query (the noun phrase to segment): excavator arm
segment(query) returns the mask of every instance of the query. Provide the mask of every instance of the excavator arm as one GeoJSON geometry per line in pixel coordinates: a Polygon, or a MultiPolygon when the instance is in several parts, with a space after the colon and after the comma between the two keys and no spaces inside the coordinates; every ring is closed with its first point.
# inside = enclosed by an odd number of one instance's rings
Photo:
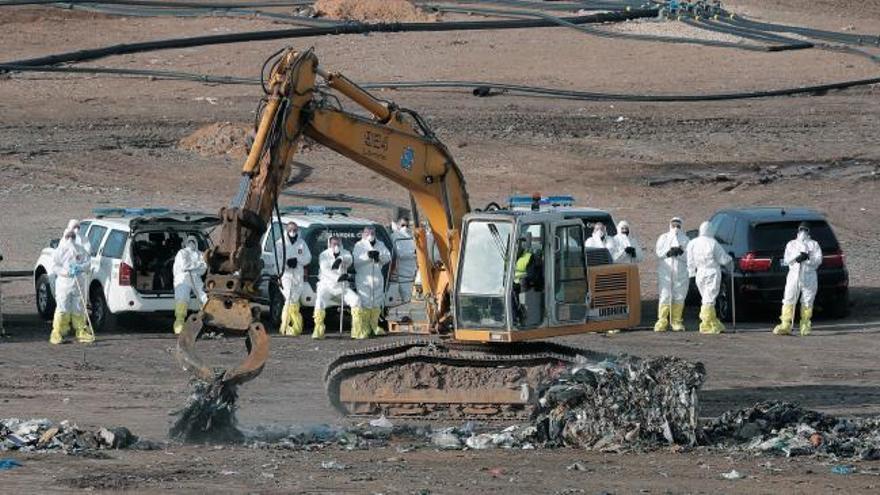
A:
{"type": "Polygon", "coordinates": [[[178,341],[178,358],[182,365],[203,380],[212,381],[215,372],[194,353],[195,340],[205,325],[230,333],[247,334],[249,355],[239,366],[224,373],[223,383],[244,383],[260,374],[268,354],[268,337],[259,319],[259,310],[254,304],[262,274],[260,241],[272,217],[280,191],[290,172],[290,163],[302,137],[307,136],[407,189],[427,223],[421,222],[415,233],[418,260],[423,286],[429,296],[428,312],[431,323],[437,328],[449,325],[450,290],[459,248],[461,219],[470,209],[463,176],[448,151],[416,113],[375,97],[340,74],[324,71],[312,50],[299,52],[287,48],[275,58],[265,88],[266,93],[253,144],[243,168],[239,189],[229,206],[220,210],[222,223],[216,245],[206,253],[208,301],[199,313],[192,315],[178,341]],[[338,98],[328,90],[333,90],[352,101],[370,115],[363,116],[343,110],[338,98]],[[430,262],[426,228],[431,228],[440,262],[430,262]]]}

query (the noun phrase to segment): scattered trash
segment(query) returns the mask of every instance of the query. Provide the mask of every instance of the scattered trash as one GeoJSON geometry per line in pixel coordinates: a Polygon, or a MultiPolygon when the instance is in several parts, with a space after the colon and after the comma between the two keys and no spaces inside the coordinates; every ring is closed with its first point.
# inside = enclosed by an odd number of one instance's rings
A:
{"type": "Polygon", "coordinates": [[[92,451],[108,449],[130,449],[147,450],[160,449],[164,446],[146,440],[140,439],[125,427],[103,428],[96,431],[86,431],[66,421],[55,423],[47,419],[31,419],[7,418],[0,421],[0,451],[40,452],[45,451],[58,451],[70,454],[82,454],[92,451]]]}
{"type": "Polygon", "coordinates": [[[731,471],[726,473],[722,473],[721,475],[724,479],[731,480],[736,480],[744,478],[742,474],[735,470],[731,470],[731,471]]]}
{"type": "Polygon", "coordinates": [[[0,459],[0,470],[6,470],[13,469],[17,467],[22,467],[23,465],[17,461],[13,459],[0,459]]]}
{"type": "Polygon", "coordinates": [[[547,446],[562,445],[577,446],[602,451],[618,451],[631,447],[649,447],[664,444],[696,445],[698,439],[697,408],[697,391],[704,381],[705,369],[701,363],[694,364],[678,358],[664,357],[641,360],[628,356],[622,356],[614,360],[607,360],[597,364],[573,368],[539,392],[539,407],[536,413],[537,438],[547,446]]]}
{"type": "Polygon", "coordinates": [[[379,419],[371,420],[369,423],[370,426],[380,428],[393,428],[394,424],[383,415],[379,419]]]}
{"type": "Polygon", "coordinates": [[[840,458],[880,459],[880,419],[839,418],[803,408],[796,404],[784,402],[762,402],[748,408],[726,412],[703,427],[704,444],[724,448],[732,448],[769,454],[782,454],[789,457],[815,454],[832,456],[840,458]]]}
{"type": "Polygon", "coordinates": [[[459,449],[462,447],[462,443],[458,436],[454,433],[454,429],[449,428],[434,433],[431,437],[431,443],[436,446],[442,449],[459,449]]]}
{"type": "Polygon", "coordinates": [[[586,466],[582,463],[578,461],[566,467],[567,470],[572,471],[586,471],[588,470],[586,466]]]}
{"type": "Polygon", "coordinates": [[[321,466],[322,469],[335,470],[341,470],[348,469],[348,466],[342,463],[335,460],[328,461],[322,461],[321,466]]]}
{"type": "Polygon", "coordinates": [[[465,443],[470,449],[480,450],[492,448],[495,446],[493,440],[493,435],[489,434],[481,434],[472,436],[466,439],[465,443]]]}
{"type": "Polygon", "coordinates": [[[831,472],[834,474],[843,475],[847,475],[855,473],[855,467],[852,465],[836,465],[832,467],[831,472]]]}

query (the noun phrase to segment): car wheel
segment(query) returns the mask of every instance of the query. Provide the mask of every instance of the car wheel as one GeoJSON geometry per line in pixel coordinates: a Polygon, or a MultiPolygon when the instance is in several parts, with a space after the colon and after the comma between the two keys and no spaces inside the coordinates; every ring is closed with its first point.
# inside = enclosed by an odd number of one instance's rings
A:
{"type": "Polygon", "coordinates": [[[91,308],[89,314],[90,319],[95,332],[102,332],[113,331],[115,324],[115,320],[107,305],[106,300],[101,286],[96,284],[92,286],[90,293],[90,304],[91,308]]]}
{"type": "Polygon", "coordinates": [[[56,303],[52,291],[52,289],[48,274],[41,274],[37,280],[35,288],[36,292],[36,304],[39,315],[45,320],[52,320],[56,306],[56,303]]]}
{"type": "MultiPolygon", "coordinates": [[[[728,322],[733,321],[733,309],[734,303],[731,299],[730,287],[729,282],[729,278],[723,278],[720,287],[718,296],[717,296],[715,305],[716,309],[716,315],[721,321],[728,322]]],[[[740,307],[736,307],[736,315],[737,321],[741,319],[743,313],[740,307]]]]}

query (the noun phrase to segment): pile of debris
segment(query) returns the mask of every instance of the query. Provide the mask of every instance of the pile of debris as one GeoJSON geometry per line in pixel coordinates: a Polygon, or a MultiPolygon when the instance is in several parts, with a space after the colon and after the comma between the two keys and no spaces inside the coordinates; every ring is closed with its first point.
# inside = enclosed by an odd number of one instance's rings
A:
{"type": "Polygon", "coordinates": [[[69,454],[74,454],[103,449],[124,449],[153,450],[161,448],[159,444],[146,440],[140,439],[125,427],[103,428],[96,431],[88,431],[66,421],[55,423],[47,419],[29,419],[9,418],[0,420],[0,451],[18,451],[22,452],[43,451],[57,451],[69,454]]]}
{"type": "Polygon", "coordinates": [[[411,2],[407,0],[317,0],[313,7],[315,16],[347,21],[372,22],[420,22],[436,20],[436,16],[424,12],[411,2]]]}
{"type": "Polygon", "coordinates": [[[541,392],[534,422],[536,438],[541,444],[548,446],[577,446],[590,449],[611,451],[629,448],[648,448],[665,444],[695,445],[699,440],[697,392],[705,380],[705,367],[700,363],[691,363],[675,357],[664,357],[645,359],[622,356],[615,359],[573,368],[541,392]]]}
{"type": "Polygon", "coordinates": [[[748,408],[726,412],[706,425],[703,430],[706,444],[724,448],[738,448],[757,453],[780,454],[788,456],[813,455],[830,455],[842,458],[859,458],[863,460],[880,460],[880,419],[839,418],[803,408],[795,404],[784,402],[762,402],[748,408]]]}

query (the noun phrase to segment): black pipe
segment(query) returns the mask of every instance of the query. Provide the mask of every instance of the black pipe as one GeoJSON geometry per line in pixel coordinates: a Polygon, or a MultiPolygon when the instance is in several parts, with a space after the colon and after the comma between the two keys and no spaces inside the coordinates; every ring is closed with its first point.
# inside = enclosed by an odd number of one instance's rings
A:
{"type": "MultiPolygon", "coordinates": [[[[403,81],[363,83],[358,85],[366,89],[417,89],[434,88],[438,89],[461,88],[473,92],[474,88],[483,88],[505,92],[554,98],[593,101],[681,102],[717,101],[786,96],[792,96],[802,94],[822,94],[832,90],[838,90],[867,85],[880,84],[880,78],[872,78],[773,90],[729,93],[681,95],[646,95],[591,92],[481,81],[403,81]]],[[[206,83],[227,84],[260,85],[259,79],[219,76],[167,71],[94,67],[61,67],[47,66],[43,67],[0,65],[0,71],[53,72],[112,74],[187,80],[206,83]]]]}
{"type": "MultiPolygon", "coordinates": [[[[42,66],[96,60],[107,56],[129,54],[160,50],[233,43],[347,34],[362,34],[376,32],[432,32],[478,30],[514,29],[557,26],[555,22],[545,19],[524,19],[520,20],[498,20],[451,22],[393,23],[368,24],[352,23],[336,26],[244,32],[239,33],[167,39],[143,42],[118,44],[100,48],[81,50],[28,59],[7,62],[8,65],[42,66]]],[[[566,18],[562,20],[574,24],[581,24],[607,22],[615,22],[657,15],[654,9],[644,9],[625,12],[600,13],[566,18]]]]}

